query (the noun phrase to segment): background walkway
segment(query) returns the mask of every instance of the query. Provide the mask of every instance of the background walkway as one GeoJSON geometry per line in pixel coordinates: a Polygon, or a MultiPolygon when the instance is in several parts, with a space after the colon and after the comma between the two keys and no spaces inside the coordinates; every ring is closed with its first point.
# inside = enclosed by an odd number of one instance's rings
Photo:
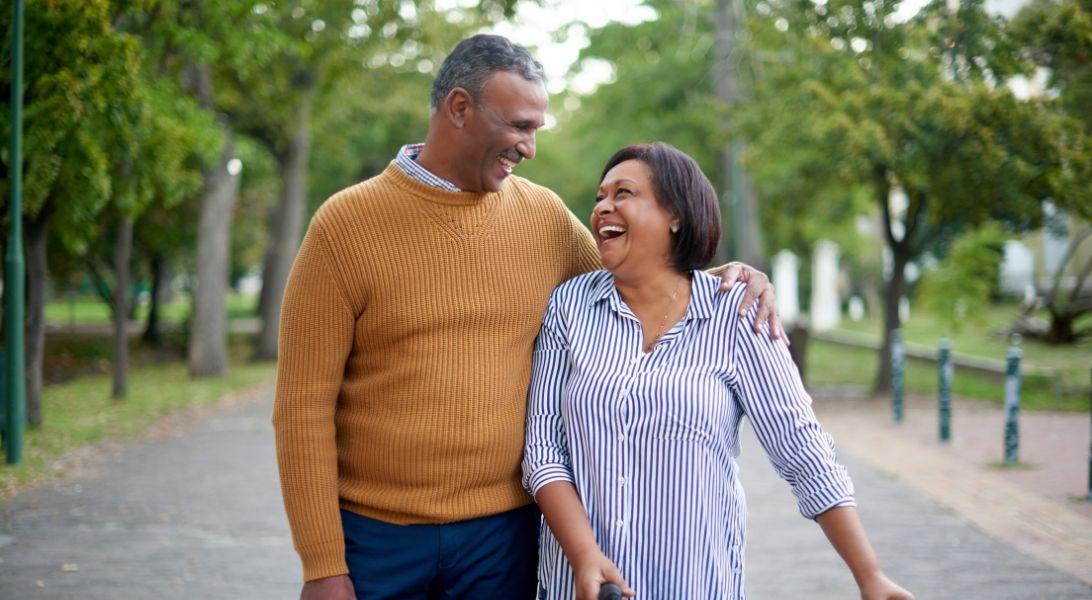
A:
{"type": "MultiPolygon", "coordinates": [[[[61,598],[83,599],[198,598],[290,599],[298,596],[299,567],[291,546],[278,490],[269,419],[271,400],[268,390],[247,399],[230,403],[164,435],[103,454],[66,478],[23,493],[0,507],[0,599],[61,598]]],[[[926,496],[867,463],[844,456],[858,487],[862,516],[890,575],[924,599],[1092,598],[1092,590],[1075,579],[976,530],[926,496]]],[[[857,597],[854,583],[816,525],[798,516],[789,488],[777,479],[753,438],[747,438],[742,463],[750,510],[747,572],[749,597],[756,600],[785,598],[844,599],[857,597]]]]}

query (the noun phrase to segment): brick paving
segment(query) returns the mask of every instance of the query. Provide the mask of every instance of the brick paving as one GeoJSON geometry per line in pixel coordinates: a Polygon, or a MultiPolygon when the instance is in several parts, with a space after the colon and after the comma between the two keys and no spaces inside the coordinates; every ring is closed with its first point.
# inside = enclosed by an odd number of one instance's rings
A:
{"type": "Polygon", "coordinates": [[[818,410],[826,427],[835,437],[841,450],[893,476],[990,535],[1092,586],[1092,514],[1087,503],[1074,500],[1087,486],[1088,415],[1079,413],[1026,413],[1021,416],[1021,460],[1026,463],[1018,469],[998,468],[1002,452],[1002,410],[991,404],[957,399],[954,406],[952,443],[942,444],[936,439],[936,410],[928,398],[914,397],[908,405],[903,424],[892,424],[889,406],[885,401],[842,402],[821,402],[818,410]]]}

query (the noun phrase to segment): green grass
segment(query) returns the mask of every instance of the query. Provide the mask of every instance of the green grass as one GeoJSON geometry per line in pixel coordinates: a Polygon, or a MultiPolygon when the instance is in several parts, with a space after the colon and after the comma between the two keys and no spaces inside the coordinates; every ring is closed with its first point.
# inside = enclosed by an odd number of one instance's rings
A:
{"type": "MultiPolygon", "coordinates": [[[[951,339],[953,352],[1004,361],[1010,341],[1006,333],[1022,310],[1014,304],[994,304],[968,319],[958,331],[952,332],[946,322],[928,311],[915,311],[902,328],[906,341],[935,349],[944,335],[951,339]]],[[[1066,388],[1087,390],[1089,385],[1089,370],[1092,366],[1092,338],[1087,338],[1074,345],[1049,345],[1034,339],[1024,339],[1021,345],[1023,365],[1050,368],[1058,371],[1066,388]]],[[[857,322],[844,319],[839,328],[848,331],[870,335],[878,342],[882,328],[878,317],[857,322]]],[[[1078,326],[1086,326],[1092,323],[1090,318],[1078,326]]]]}
{"type": "Polygon", "coordinates": [[[152,363],[130,368],[128,397],[118,402],[110,398],[111,379],[108,374],[88,376],[45,387],[43,394],[43,426],[26,430],[23,462],[15,466],[0,466],[0,500],[7,498],[17,489],[64,473],[57,460],[70,451],[104,441],[125,441],[144,433],[165,415],[188,407],[210,404],[227,394],[271,382],[275,371],[274,362],[252,363],[244,360],[249,347],[236,338],[233,345],[233,364],[225,378],[189,379],[185,362],[152,363]]]}
{"type": "MultiPolygon", "coordinates": [[[[74,324],[78,325],[107,324],[111,322],[110,307],[96,296],[79,296],[77,297],[62,297],[51,300],[45,307],[45,317],[47,321],[59,325],[74,324]]],[[[244,295],[232,293],[228,295],[226,302],[229,319],[252,317],[255,313],[258,301],[258,295],[244,295]]],[[[186,320],[191,310],[190,295],[180,293],[175,300],[166,304],[161,307],[161,318],[168,323],[180,324],[186,320]]],[[[146,318],[149,307],[148,303],[142,303],[136,310],[136,319],[143,322],[146,318]]]]}
{"type": "MultiPolygon", "coordinates": [[[[807,383],[809,387],[835,387],[848,386],[871,390],[878,363],[878,351],[850,347],[812,339],[807,344],[807,383]]],[[[1088,411],[1087,391],[1067,394],[1060,398],[1056,397],[1053,380],[1042,377],[1024,377],[1021,388],[1021,408],[1027,410],[1088,411]]],[[[991,401],[1000,405],[1004,400],[1003,378],[956,368],[952,386],[954,395],[991,401]]],[[[906,363],[905,388],[909,393],[936,395],[938,387],[937,365],[911,360],[906,363]]]]}

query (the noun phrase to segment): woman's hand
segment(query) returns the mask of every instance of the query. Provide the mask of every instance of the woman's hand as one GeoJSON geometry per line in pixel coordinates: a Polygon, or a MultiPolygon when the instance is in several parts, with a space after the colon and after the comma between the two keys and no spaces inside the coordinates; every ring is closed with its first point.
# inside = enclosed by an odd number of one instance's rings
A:
{"type": "Polygon", "coordinates": [[[882,572],[878,572],[873,576],[861,582],[860,586],[861,596],[862,600],[914,600],[914,596],[909,592],[893,582],[882,572]]]}
{"type": "Polygon", "coordinates": [[[635,592],[628,586],[615,565],[598,549],[587,553],[571,563],[573,568],[576,600],[598,600],[600,588],[604,583],[613,583],[621,588],[624,597],[630,598],[635,596],[635,592]]]}

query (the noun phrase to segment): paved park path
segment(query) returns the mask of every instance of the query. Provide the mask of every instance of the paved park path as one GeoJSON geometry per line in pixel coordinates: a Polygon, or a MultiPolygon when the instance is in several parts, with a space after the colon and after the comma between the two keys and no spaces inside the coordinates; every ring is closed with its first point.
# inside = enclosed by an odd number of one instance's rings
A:
{"type": "MultiPolygon", "coordinates": [[[[290,543],[277,483],[269,418],[272,394],[264,391],[224,405],[162,435],[102,453],[63,479],[23,492],[0,507],[0,599],[293,599],[298,593],[299,568],[290,543]]],[[[923,599],[1092,599],[1092,590],[1077,579],[983,533],[939,503],[869,463],[843,451],[843,458],[856,482],[862,517],[889,574],[923,599]]],[[[753,438],[746,438],[741,470],[750,508],[747,574],[749,597],[756,600],[789,598],[850,599],[858,597],[851,579],[815,524],[798,516],[788,487],[776,478],[753,438]]],[[[831,425],[843,426],[834,414],[831,425]]]]}

